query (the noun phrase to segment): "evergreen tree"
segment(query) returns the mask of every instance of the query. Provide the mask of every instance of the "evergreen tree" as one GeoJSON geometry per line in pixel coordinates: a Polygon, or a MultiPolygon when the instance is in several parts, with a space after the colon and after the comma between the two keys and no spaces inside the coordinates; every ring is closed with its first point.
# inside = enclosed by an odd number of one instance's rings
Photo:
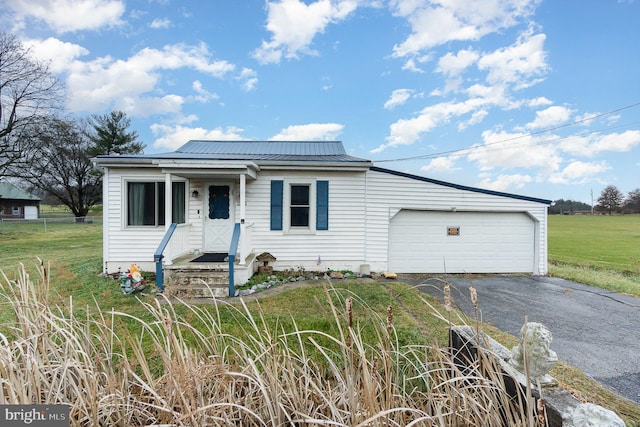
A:
{"type": "Polygon", "coordinates": [[[89,121],[93,129],[87,136],[92,143],[92,145],[88,152],[89,156],[122,154],[141,154],[146,145],[138,141],[138,134],[134,131],[128,131],[131,121],[123,111],[113,111],[108,114],[100,115],[92,115],[89,121]]]}

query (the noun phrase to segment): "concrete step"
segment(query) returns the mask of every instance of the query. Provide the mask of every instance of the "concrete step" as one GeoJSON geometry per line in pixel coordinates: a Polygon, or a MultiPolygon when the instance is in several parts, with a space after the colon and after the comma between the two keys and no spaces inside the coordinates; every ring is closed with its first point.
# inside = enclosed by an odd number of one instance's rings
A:
{"type": "Polygon", "coordinates": [[[228,265],[220,263],[215,264],[180,266],[174,266],[165,269],[165,288],[168,295],[174,296],[187,299],[196,298],[201,298],[224,297],[228,296],[229,274],[228,265]]]}
{"type": "Polygon", "coordinates": [[[166,287],[165,292],[168,296],[190,300],[188,299],[219,298],[223,298],[228,297],[228,284],[225,286],[208,286],[205,284],[190,284],[188,285],[179,286],[171,285],[166,287]]]}
{"type": "Polygon", "coordinates": [[[189,285],[194,285],[204,283],[208,284],[210,286],[215,286],[228,285],[229,281],[229,272],[227,271],[204,270],[200,269],[196,270],[186,269],[181,269],[177,270],[168,270],[166,273],[166,284],[180,286],[189,285]]]}

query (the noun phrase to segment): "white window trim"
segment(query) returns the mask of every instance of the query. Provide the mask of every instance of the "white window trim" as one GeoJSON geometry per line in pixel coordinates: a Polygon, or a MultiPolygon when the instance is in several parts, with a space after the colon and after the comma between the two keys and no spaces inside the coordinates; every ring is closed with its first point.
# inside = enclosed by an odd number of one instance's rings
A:
{"type": "MultiPolygon", "coordinates": [[[[147,230],[165,228],[165,225],[128,225],[128,183],[164,183],[165,181],[164,175],[155,175],[151,176],[144,176],[121,177],[121,225],[122,229],[130,229],[147,230]]],[[[175,176],[172,182],[185,182],[185,224],[177,224],[180,226],[189,223],[189,212],[191,199],[190,194],[190,182],[185,179],[175,179],[175,176]]]]}
{"type": "Polygon", "coordinates": [[[284,179],[283,192],[283,231],[288,234],[316,234],[316,211],[317,207],[316,184],[316,179],[284,179]],[[295,185],[309,185],[309,227],[291,226],[291,187],[295,185]]]}

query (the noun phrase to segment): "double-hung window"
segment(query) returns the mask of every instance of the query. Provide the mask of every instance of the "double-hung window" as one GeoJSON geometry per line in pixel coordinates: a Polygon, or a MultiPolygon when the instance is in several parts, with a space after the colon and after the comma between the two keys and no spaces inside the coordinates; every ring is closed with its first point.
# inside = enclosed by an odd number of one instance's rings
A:
{"type": "Polygon", "coordinates": [[[290,185],[290,227],[309,227],[310,201],[310,185],[290,185]]]}
{"type": "MultiPolygon", "coordinates": [[[[165,182],[139,182],[129,181],[127,185],[127,226],[158,226],[165,225],[165,182]]],[[[185,209],[186,202],[185,193],[185,182],[172,182],[172,216],[171,221],[177,223],[184,223],[186,218],[185,209]]]]}
{"type": "Polygon", "coordinates": [[[318,230],[328,230],[329,212],[329,181],[311,180],[304,182],[296,181],[272,180],[271,185],[270,217],[271,230],[283,230],[287,232],[314,232],[318,230]]]}

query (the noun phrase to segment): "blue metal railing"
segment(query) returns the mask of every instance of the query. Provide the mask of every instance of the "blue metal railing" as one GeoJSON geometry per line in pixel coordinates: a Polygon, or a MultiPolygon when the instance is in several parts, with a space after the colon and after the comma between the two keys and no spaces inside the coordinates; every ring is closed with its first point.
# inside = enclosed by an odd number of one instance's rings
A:
{"type": "Polygon", "coordinates": [[[239,223],[236,223],[234,227],[233,233],[229,250],[228,254],[229,270],[229,297],[235,297],[234,272],[234,267],[237,250],[239,242],[241,228],[239,223]]]}
{"type": "Polygon", "coordinates": [[[162,293],[164,290],[164,283],[163,268],[162,261],[164,257],[163,253],[171,238],[177,226],[177,223],[172,223],[166,232],[154,255],[154,261],[156,265],[156,284],[158,292],[162,293]]]}

